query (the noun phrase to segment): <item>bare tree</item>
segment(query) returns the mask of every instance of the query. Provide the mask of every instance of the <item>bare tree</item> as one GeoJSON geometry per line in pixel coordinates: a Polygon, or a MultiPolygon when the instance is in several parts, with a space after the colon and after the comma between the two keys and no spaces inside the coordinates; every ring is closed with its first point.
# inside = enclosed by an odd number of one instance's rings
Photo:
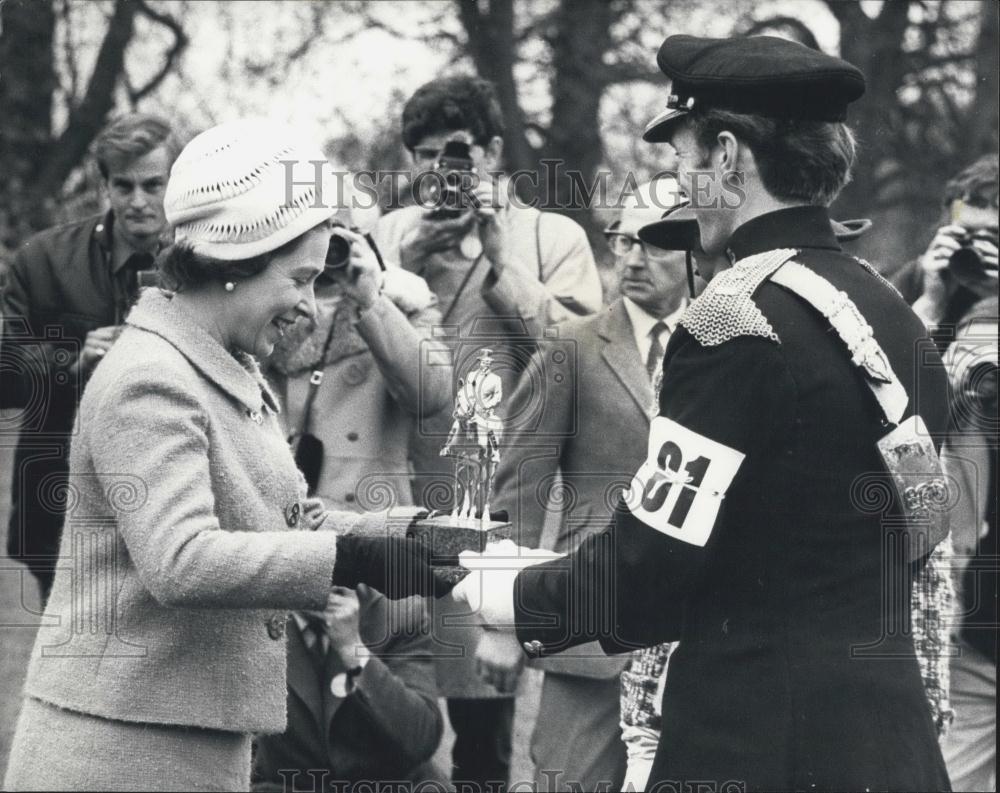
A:
{"type": "Polygon", "coordinates": [[[0,230],[4,247],[11,247],[28,232],[48,225],[54,205],[68,176],[81,164],[92,141],[106,123],[116,104],[116,93],[123,85],[133,105],[156,89],[176,65],[189,41],[182,24],[165,7],[158,7],[145,0],[116,0],[111,7],[94,65],[85,86],[80,85],[74,52],[68,47],[68,85],[60,86],[56,66],[56,28],[60,23],[72,29],[72,4],[50,0],[7,0],[0,5],[0,65],[0,103],[6,111],[0,116],[0,170],[8,176],[0,189],[0,230]],[[140,15],[169,31],[173,40],[162,56],[162,64],[144,84],[136,86],[129,76],[127,50],[135,35],[135,21],[140,15]],[[66,124],[57,135],[52,120],[57,91],[66,97],[66,124]]]}
{"type": "MultiPolygon", "coordinates": [[[[862,244],[891,270],[916,254],[930,237],[938,216],[943,185],[955,173],[978,156],[998,149],[998,16],[1000,5],[992,2],[959,3],[948,0],[896,0],[884,3],[872,17],[858,3],[824,0],[840,27],[840,55],[866,73],[867,92],[850,110],[850,120],[861,145],[854,177],[835,205],[843,214],[875,217],[877,229],[862,244]]],[[[778,33],[819,48],[812,30],[799,20],[785,16],[756,18],[749,14],[734,27],[741,34],[778,33]]]]}

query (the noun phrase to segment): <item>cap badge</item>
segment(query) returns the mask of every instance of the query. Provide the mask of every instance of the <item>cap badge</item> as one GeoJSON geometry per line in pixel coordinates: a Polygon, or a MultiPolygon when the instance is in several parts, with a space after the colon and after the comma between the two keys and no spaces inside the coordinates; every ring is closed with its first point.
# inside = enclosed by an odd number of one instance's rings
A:
{"type": "Polygon", "coordinates": [[[680,96],[675,94],[669,94],[666,107],[669,109],[681,109],[692,110],[695,104],[695,97],[690,96],[682,102],[680,96]]]}

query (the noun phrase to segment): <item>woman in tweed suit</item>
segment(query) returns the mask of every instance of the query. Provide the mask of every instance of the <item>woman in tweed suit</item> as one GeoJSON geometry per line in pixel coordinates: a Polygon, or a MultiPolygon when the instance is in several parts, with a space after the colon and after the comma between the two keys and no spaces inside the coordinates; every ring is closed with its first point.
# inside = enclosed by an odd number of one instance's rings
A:
{"type": "MultiPolygon", "coordinates": [[[[278,407],[256,364],[299,316],[314,314],[313,282],[323,267],[335,207],[324,206],[319,189],[332,198],[335,186],[316,184],[312,162],[324,159],[319,148],[296,143],[291,131],[262,122],[236,122],[211,129],[191,141],[173,167],[164,203],[177,238],[160,265],[177,292],[147,291],[131,313],[120,337],[93,374],[84,394],[72,448],[61,562],[32,657],[5,781],[5,789],[249,789],[250,733],[285,730],[285,611],[324,608],[331,585],[353,586],[361,579],[394,598],[430,592],[430,578],[422,548],[377,533],[386,515],[319,514],[303,508],[303,483],[277,423],[278,407]],[[362,521],[366,537],[343,534],[362,521]],[[286,166],[292,162],[294,177],[286,187],[286,166]]],[[[355,234],[351,251],[359,272],[378,273],[362,259],[372,254],[355,234]]]]}

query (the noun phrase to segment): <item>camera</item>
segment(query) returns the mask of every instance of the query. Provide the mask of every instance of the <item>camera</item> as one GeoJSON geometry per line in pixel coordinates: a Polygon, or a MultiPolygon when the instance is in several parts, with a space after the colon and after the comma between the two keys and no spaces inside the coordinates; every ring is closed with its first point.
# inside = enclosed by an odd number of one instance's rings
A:
{"type": "Polygon", "coordinates": [[[338,233],[335,228],[331,236],[325,260],[325,269],[334,270],[339,270],[345,268],[348,264],[350,260],[351,250],[352,244],[350,240],[338,233]]]}
{"type": "MultiPolygon", "coordinates": [[[[335,226],[331,235],[325,259],[324,269],[316,281],[320,286],[329,285],[335,282],[335,273],[345,271],[351,260],[352,241],[340,233],[344,226],[335,226]]],[[[362,235],[374,253],[381,270],[385,270],[386,266],[379,250],[371,234],[363,232],[359,227],[351,226],[350,231],[362,235]]]]}
{"type": "Polygon", "coordinates": [[[431,179],[426,191],[426,199],[434,208],[430,215],[431,219],[452,219],[460,216],[467,207],[463,199],[466,189],[472,182],[471,177],[475,173],[470,144],[461,140],[451,140],[446,142],[434,165],[435,178],[431,179]]]}
{"type": "Polygon", "coordinates": [[[990,276],[987,265],[973,244],[978,240],[987,241],[996,245],[998,241],[997,233],[986,230],[975,231],[956,238],[961,247],[953,253],[949,259],[949,269],[960,283],[979,293],[985,285],[995,289],[996,279],[996,273],[990,276]]]}

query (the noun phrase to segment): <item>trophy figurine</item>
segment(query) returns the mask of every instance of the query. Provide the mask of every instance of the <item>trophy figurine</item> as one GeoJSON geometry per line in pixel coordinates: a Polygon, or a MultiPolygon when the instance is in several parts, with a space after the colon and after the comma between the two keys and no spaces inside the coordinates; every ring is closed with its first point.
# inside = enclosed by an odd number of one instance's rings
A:
{"type": "Polygon", "coordinates": [[[434,513],[413,523],[408,533],[422,537],[430,546],[433,558],[438,561],[435,573],[449,580],[458,580],[465,572],[457,563],[458,554],[463,550],[483,551],[487,543],[511,537],[511,523],[491,519],[490,505],[500,454],[503,424],[496,411],[502,399],[502,387],[500,377],[491,370],[492,350],[484,348],[477,355],[477,365],[463,378],[459,379],[450,433],[440,455],[454,459],[454,487],[453,508],[450,514],[434,513]]]}

